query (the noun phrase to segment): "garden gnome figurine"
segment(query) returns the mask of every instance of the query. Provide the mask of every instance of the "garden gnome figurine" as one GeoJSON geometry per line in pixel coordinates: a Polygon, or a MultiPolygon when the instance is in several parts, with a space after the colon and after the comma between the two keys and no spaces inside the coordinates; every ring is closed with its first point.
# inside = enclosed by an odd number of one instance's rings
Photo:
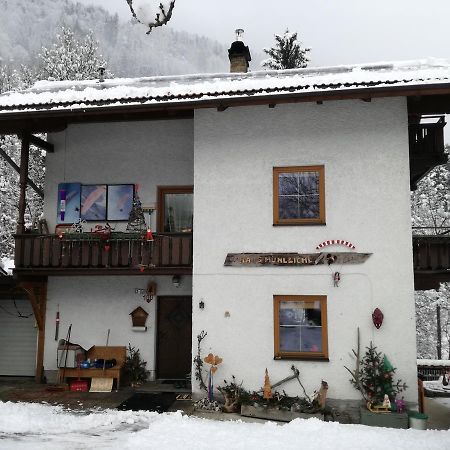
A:
{"type": "Polygon", "coordinates": [[[267,367],[265,370],[265,379],[263,389],[263,398],[267,400],[267,399],[271,399],[273,396],[270,382],[267,367]]]}
{"type": "Polygon", "coordinates": [[[391,407],[391,403],[387,394],[385,394],[384,397],[383,403],[383,407],[389,409],[390,411],[391,407]]]}

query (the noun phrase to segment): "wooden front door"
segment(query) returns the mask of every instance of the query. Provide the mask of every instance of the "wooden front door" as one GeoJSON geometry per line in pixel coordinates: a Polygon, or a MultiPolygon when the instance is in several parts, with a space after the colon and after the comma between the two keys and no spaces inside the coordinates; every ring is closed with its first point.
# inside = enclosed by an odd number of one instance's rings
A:
{"type": "Polygon", "coordinates": [[[185,380],[187,375],[191,372],[192,355],[191,350],[192,322],[192,297],[159,296],[157,308],[157,367],[156,365],[158,379],[181,379],[185,380]]]}

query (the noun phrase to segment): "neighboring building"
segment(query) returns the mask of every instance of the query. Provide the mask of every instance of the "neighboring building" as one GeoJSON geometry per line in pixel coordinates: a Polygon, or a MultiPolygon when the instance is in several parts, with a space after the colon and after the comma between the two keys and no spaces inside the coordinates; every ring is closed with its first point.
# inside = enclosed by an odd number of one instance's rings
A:
{"type": "MultiPolygon", "coordinates": [[[[180,379],[190,373],[197,348],[197,335],[203,330],[208,333],[202,348],[204,356],[211,352],[223,358],[216,380],[237,376],[249,390],[262,387],[266,367],[273,382],[288,376],[294,363],[307,390],[312,392],[324,378],[329,384],[329,398],[359,399],[343,366],[354,366],[351,353],[359,326],[363,347],[373,341],[398,369],[396,374],[410,386],[404,398],[417,402],[413,256],[410,217],[410,189],[430,168],[445,161],[442,137],[443,121],[431,125],[421,124],[421,116],[450,112],[450,66],[440,60],[261,72],[74,82],[39,82],[30,90],[0,96],[0,132],[22,135],[22,195],[25,188],[28,145],[31,141],[47,148],[45,215],[51,234],[24,234],[24,198],[21,202],[14,273],[33,294],[31,299],[40,316],[37,373],[51,378],[56,368],[55,316],[60,311],[60,339],[72,323],[71,340],[87,348],[105,343],[108,328],[111,332],[109,345],[132,345],[139,348],[155,378],[180,379]],[[132,195],[128,185],[136,185],[145,211],[157,210],[150,218],[155,240],[126,233],[132,195]],[[108,220],[116,228],[111,236],[61,234],[60,222],[71,222],[80,215],[88,219],[84,232],[108,220]],[[139,305],[149,313],[145,331],[133,329],[129,314],[139,305]],[[380,330],[373,327],[372,312],[379,307],[385,318],[380,330]],[[47,133],[48,145],[31,135],[37,132],[47,133]],[[346,241],[330,245],[318,246],[329,239],[346,241]],[[156,284],[156,297],[149,301],[156,284]]],[[[289,394],[300,394],[297,383],[282,386],[289,394]]],[[[198,383],[193,379],[193,391],[199,395],[198,383]]]]}

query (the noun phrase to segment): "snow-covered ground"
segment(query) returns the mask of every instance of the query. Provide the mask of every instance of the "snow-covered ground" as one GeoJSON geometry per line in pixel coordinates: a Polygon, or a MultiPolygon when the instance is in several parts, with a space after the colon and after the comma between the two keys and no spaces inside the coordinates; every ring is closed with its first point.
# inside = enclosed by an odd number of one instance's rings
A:
{"type": "Polygon", "coordinates": [[[159,449],[233,450],[240,449],[250,450],[273,449],[282,450],[317,449],[326,450],[377,449],[388,447],[394,449],[433,449],[450,450],[450,431],[435,431],[401,430],[322,422],[317,419],[302,420],[298,419],[288,424],[280,425],[271,422],[265,423],[222,422],[182,416],[180,412],[160,414],[142,411],[138,412],[108,410],[88,412],[75,412],[44,404],[0,402],[0,448],[4,450],[31,449],[35,450],[44,449],[72,450],[85,449],[159,449]]]}

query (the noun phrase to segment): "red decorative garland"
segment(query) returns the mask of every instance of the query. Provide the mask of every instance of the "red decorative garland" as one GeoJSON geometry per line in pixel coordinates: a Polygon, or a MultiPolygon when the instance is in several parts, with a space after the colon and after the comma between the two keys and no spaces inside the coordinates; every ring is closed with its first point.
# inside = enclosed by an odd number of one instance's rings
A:
{"type": "Polygon", "coordinates": [[[342,245],[347,247],[353,250],[356,248],[351,242],[343,240],[337,239],[339,240],[327,240],[323,242],[316,247],[316,250],[319,250],[327,246],[332,245],[342,245]]]}

